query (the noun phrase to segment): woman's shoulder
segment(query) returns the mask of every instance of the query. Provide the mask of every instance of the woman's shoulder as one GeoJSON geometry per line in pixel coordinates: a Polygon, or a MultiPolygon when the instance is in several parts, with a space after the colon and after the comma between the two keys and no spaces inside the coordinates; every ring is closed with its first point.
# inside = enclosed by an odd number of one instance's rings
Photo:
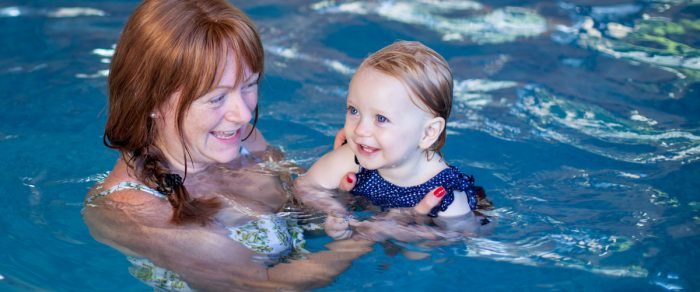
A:
{"type": "Polygon", "coordinates": [[[132,205],[140,205],[157,201],[164,201],[165,197],[156,190],[147,186],[129,175],[121,165],[121,160],[114,169],[103,181],[97,183],[88,193],[86,199],[87,203],[96,203],[98,201],[132,205]]]}

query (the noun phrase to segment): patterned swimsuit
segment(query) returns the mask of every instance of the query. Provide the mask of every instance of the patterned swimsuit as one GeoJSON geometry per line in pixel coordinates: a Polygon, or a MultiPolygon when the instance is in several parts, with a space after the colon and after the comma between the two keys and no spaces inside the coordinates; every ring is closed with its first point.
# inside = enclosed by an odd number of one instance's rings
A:
{"type": "Polygon", "coordinates": [[[477,204],[477,198],[473,176],[463,174],[455,166],[450,166],[422,184],[408,187],[398,186],[384,179],[377,170],[370,170],[360,167],[360,171],[357,175],[357,183],[351,191],[353,195],[361,196],[366,198],[373,204],[380,207],[383,210],[390,208],[413,207],[419,203],[427,193],[439,186],[445,187],[446,194],[440,204],[432,209],[428,215],[432,217],[437,217],[437,213],[446,210],[454,200],[454,191],[461,191],[466,193],[470,209],[475,211],[477,204]]]}

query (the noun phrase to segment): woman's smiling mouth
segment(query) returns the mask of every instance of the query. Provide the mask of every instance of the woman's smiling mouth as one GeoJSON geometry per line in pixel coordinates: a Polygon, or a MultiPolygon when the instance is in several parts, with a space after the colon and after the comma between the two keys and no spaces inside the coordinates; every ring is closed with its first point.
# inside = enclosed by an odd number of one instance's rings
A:
{"type": "Polygon", "coordinates": [[[215,137],[219,139],[226,140],[231,140],[240,137],[240,134],[241,130],[239,127],[239,129],[231,131],[211,131],[210,133],[215,137]]]}

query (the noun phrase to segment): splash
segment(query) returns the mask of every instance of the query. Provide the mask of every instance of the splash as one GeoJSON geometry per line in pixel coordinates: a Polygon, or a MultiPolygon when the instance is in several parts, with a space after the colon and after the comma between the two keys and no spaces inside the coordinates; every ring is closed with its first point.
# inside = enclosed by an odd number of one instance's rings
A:
{"type": "Polygon", "coordinates": [[[344,13],[360,15],[375,15],[393,21],[424,27],[442,35],[442,39],[446,41],[458,41],[467,40],[480,44],[510,42],[520,38],[534,37],[542,34],[547,31],[547,24],[545,19],[534,11],[525,8],[515,7],[498,8],[490,12],[484,11],[484,7],[480,3],[469,1],[388,1],[366,2],[349,1],[338,4],[334,1],[324,1],[311,5],[312,9],[321,13],[344,13]],[[468,12],[469,16],[455,16],[455,11],[468,12]]]}

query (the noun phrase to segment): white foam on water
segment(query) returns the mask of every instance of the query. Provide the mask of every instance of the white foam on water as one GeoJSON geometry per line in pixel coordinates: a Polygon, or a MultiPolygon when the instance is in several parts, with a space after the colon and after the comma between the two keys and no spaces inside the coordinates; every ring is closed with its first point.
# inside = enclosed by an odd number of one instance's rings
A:
{"type": "Polygon", "coordinates": [[[392,1],[362,2],[345,2],[337,5],[334,1],[322,1],[311,5],[311,9],[321,13],[343,13],[359,15],[376,15],[388,20],[425,27],[442,35],[444,41],[459,41],[465,39],[478,43],[498,43],[509,42],[522,37],[532,37],[540,35],[547,31],[547,23],[545,19],[534,11],[526,8],[516,7],[499,8],[492,11],[486,11],[481,3],[468,1],[392,1]],[[466,16],[444,16],[445,12],[452,12],[456,10],[467,10],[480,12],[480,14],[466,16]]]}
{"type": "Polygon", "coordinates": [[[47,16],[52,17],[59,18],[63,18],[85,16],[104,16],[107,14],[103,11],[98,9],[93,8],[77,7],[67,7],[63,8],[59,8],[48,13],[47,16]]]}
{"type": "Polygon", "coordinates": [[[322,58],[303,53],[300,53],[297,49],[278,46],[272,45],[266,45],[264,49],[274,55],[281,57],[285,59],[295,60],[299,60],[323,65],[333,71],[343,75],[352,75],[355,71],[352,67],[345,64],[337,60],[322,58]]]}
{"type": "Polygon", "coordinates": [[[109,49],[97,48],[92,51],[93,54],[103,57],[107,57],[111,58],[113,55],[115,51],[114,49],[109,49]]]}
{"type": "Polygon", "coordinates": [[[522,114],[523,118],[530,119],[530,125],[535,128],[541,137],[565,143],[587,151],[620,160],[641,163],[653,163],[665,161],[683,161],[688,162],[700,159],[700,135],[688,131],[672,129],[666,130],[660,130],[653,127],[657,122],[636,113],[626,120],[595,106],[576,102],[557,97],[540,88],[530,87],[526,94],[522,95],[516,106],[516,114],[522,114]],[[611,143],[630,145],[647,145],[657,148],[657,152],[631,153],[612,153],[603,148],[599,148],[579,142],[581,139],[572,133],[560,132],[565,129],[611,143]],[[643,121],[644,125],[635,122],[643,121]]]}
{"type": "Polygon", "coordinates": [[[7,7],[0,9],[0,17],[17,17],[21,15],[22,14],[20,9],[21,8],[12,6],[13,7],[7,7]]]}

